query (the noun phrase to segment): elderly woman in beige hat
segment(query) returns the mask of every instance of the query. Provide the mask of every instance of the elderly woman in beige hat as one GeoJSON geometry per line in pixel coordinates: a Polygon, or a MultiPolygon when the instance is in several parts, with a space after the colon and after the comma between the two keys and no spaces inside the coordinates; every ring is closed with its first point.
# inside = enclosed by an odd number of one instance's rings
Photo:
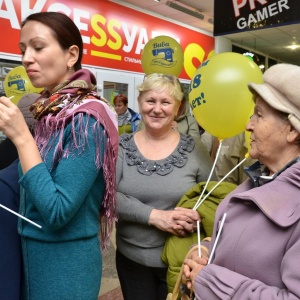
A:
{"type": "Polygon", "coordinates": [[[254,96],[255,106],[254,113],[247,125],[246,129],[251,132],[251,145],[250,156],[259,160],[247,170],[249,178],[223,200],[219,206],[216,214],[214,232],[211,243],[207,245],[207,252],[202,248],[202,259],[195,252],[185,261],[184,272],[185,277],[189,278],[188,287],[194,290],[196,299],[230,299],[237,300],[246,299],[250,300],[265,299],[300,299],[300,173],[300,67],[287,64],[278,64],[268,69],[263,76],[263,84],[250,83],[249,88],[254,96]]]}

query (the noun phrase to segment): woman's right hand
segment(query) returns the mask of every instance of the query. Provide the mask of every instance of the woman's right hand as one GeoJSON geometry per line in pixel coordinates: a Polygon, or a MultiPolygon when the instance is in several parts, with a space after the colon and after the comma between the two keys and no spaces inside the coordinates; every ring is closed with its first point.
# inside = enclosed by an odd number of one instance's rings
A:
{"type": "Polygon", "coordinates": [[[195,260],[189,259],[185,259],[184,262],[184,267],[183,276],[182,280],[185,280],[188,289],[193,289],[195,279],[198,275],[198,274],[207,264],[207,260],[206,260],[203,258],[198,257],[197,261],[195,260]]]}
{"type": "Polygon", "coordinates": [[[19,158],[21,164],[22,170],[24,174],[30,169],[34,166],[42,162],[42,159],[34,139],[29,129],[22,113],[18,107],[8,98],[4,97],[0,97],[0,130],[13,142],[17,149],[19,158]]]}
{"type": "Polygon", "coordinates": [[[12,103],[10,99],[6,97],[0,97],[0,130],[9,138],[13,141],[15,145],[19,143],[17,142],[24,137],[24,133],[29,132],[29,130],[25,120],[22,113],[16,105],[12,103]]]}
{"type": "Polygon", "coordinates": [[[182,281],[186,284],[189,289],[193,289],[194,281],[198,274],[203,268],[203,267],[207,265],[208,261],[208,251],[201,247],[201,257],[199,257],[198,252],[199,254],[198,249],[196,249],[190,253],[190,255],[185,259],[183,263],[184,263],[182,281]]]}
{"type": "Polygon", "coordinates": [[[149,224],[156,227],[161,230],[171,233],[178,236],[186,236],[186,234],[194,232],[196,223],[200,218],[198,212],[194,210],[190,209],[180,208],[182,209],[175,209],[171,211],[167,211],[154,209],[151,212],[149,219],[149,224]]]}

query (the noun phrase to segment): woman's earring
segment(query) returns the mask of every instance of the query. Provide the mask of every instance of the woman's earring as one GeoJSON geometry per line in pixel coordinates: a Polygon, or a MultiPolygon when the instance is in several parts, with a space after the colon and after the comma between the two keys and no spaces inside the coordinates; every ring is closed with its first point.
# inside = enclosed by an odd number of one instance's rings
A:
{"type": "Polygon", "coordinates": [[[71,72],[73,68],[72,67],[72,66],[68,68],[68,72],[69,70],[71,72]]]}

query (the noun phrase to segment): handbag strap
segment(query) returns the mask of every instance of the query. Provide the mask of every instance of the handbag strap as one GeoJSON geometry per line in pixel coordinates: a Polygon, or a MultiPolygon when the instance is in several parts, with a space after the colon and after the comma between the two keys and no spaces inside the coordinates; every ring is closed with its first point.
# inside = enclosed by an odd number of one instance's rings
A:
{"type": "MultiPolygon", "coordinates": [[[[182,279],[184,267],[184,263],[182,263],[182,265],[176,281],[173,291],[173,293],[169,293],[167,296],[166,300],[177,300],[179,294],[180,288],[181,282],[182,284],[182,279]]],[[[193,251],[198,250],[198,245],[195,245],[189,250],[185,257],[183,261],[188,258],[193,251]]],[[[202,245],[200,245],[201,249],[201,251],[205,251],[208,256],[209,251],[208,248],[202,245]]],[[[202,241],[209,242],[211,241],[211,237],[207,237],[202,240],[202,241]]]]}
{"type": "MultiPolygon", "coordinates": [[[[176,300],[178,297],[180,289],[180,286],[182,282],[182,277],[184,268],[184,264],[182,264],[179,274],[177,278],[175,286],[173,291],[171,300],[176,300]]],[[[192,252],[198,249],[198,244],[190,249],[185,257],[185,259],[189,257],[192,252]]]]}

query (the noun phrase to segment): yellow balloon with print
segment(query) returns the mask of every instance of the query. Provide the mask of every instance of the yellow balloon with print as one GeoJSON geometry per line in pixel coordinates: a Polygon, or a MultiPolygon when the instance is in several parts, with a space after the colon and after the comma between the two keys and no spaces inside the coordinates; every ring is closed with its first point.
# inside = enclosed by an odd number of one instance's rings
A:
{"type": "Polygon", "coordinates": [[[254,105],[251,92],[248,89],[248,82],[262,83],[262,73],[257,64],[242,54],[230,52],[226,52],[214,55],[201,64],[201,65],[196,71],[190,85],[189,100],[194,117],[203,129],[220,140],[234,136],[244,131],[246,122],[250,110],[254,105]]]}
{"type": "Polygon", "coordinates": [[[168,36],[157,36],[147,42],[143,49],[141,58],[141,62],[144,73],[148,75],[152,73],[171,74],[177,77],[181,72],[183,68],[183,57],[184,57],[182,48],[178,42],[175,39],[168,36]]]}
{"type": "Polygon", "coordinates": [[[28,93],[39,93],[44,89],[40,88],[35,88],[32,84],[28,76],[24,67],[22,66],[17,66],[8,72],[5,78],[4,83],[4,90],[7,97],[9,97],[13,96],[12,100],[11,101],[16,104],[18,103],[19,99],[23,96],[28,93]]]}

